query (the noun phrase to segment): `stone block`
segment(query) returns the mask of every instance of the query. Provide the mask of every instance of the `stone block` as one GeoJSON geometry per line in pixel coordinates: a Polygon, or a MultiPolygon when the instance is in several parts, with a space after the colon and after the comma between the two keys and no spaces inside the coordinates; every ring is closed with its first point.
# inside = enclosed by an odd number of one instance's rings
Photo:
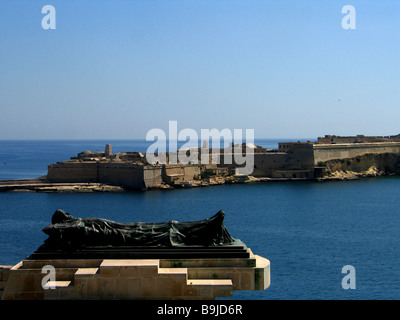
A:
{"type": "Polygon", "coordinates": [[[2,289],[3,291],[7,283],[6,281],[0,281],[0,292],[2,289]]]}
{"type": "Polygon", "coordinates": [[[75,273],[75,278],[84,277],[92,277],[98,273],[99,268],[78,268],[76,272],[75,273]]]}
{"type": "Polygon", "coordinates": [[[49,281],[44,285],[43,289],[48,290],[56,290],[58,288],[64,288],[68,287],[71,283],[71,281],[49,281]],[[54,288],[54,289],[51,288],[55,287],[54,288]]]}
{"type": "MultiPolygon", "coordinates": [[[[79,268],[56,268],[55,270],[56,276],[56,280],[73,280],[75,274],[78,269],[79,268]]],[[[44,273],[43,276],[45,275],[44,273]]]]}
{"type": "Polygon", "coordinates": [[[205,299],[214,298],[217,296],[223,297],[232,296],[233,290],[233,285],[231,279],[191,279],[187,281],[188,285],[188,288],[194,289],[197,291],[197,295],[196,295],[198,299],[205,299]]]}
{"type": "Polygon", "coordinates": [[[80,285],[79,292],[82,294],[82,298],[85,299],[90,298],[94,298],[99,296],[99,290],[100,288],[98,279],[86,279],[85,283],[83,283],[80,285]]]}
{"type": "Polygon", "coordinates": [[[156,277],[158,274],[158,267],[150,266],[144,266],[138,268],[138,277],[156,277]]]}
{"type": "Polygon", "coordinates": [[[9,265],[1,265],[0,268],[0,281],[6,281],[8,280],[8,276],[11,268],[13,267],[9,265]]]}
{"type": "Polygon", "coordinates": [[[100,273],[101,277],[106,277],[115,278],[119,277],[119,271],[120,267],[118,266],[101,266],[100,269],[100,273]]]}
{"type": "MultiPolygon", "coordinates": [[[[244,269],[244,270],[239,271],[240,275],[240,285],[237,290],[254,290],[254,269],[247,269],[249,270],[244,269]]],[[[236,285],[235,288],[236,290],[236,285]]]]}
{"type": "Polygon", "coordinates": [[[270,285],[270,261],[267,259],[260,256],[256,256],[257,260],[257,267],[255,268],[254,285],[254,290],[263,290],[267,289],[270,285]]]}
{"type": "Polygon", "coordinates": [[[135,267],[129,266],[131,267],[125,266],[121,266],[119,270],[119,276],[122,277],[136,278],[139,277],[139,267],[133,266],[135,267]]]}
{"type": "Polygon", "coordinates": [[[32,269],[29,270],[18,270],[14,271],[19,283],[20,289],[22,291],[30,292],[41,291],[42,289],[42,283],[41,285],[42,280],[45,275],[40,272],[42,270],[39,270],[39,272],[34,272],[38,270],[32,269]]]}
{"type": "MultiPolygon", "coordinates": [[[[96,279],[96,284],[95,288],[97,289],[97,296],[101,297],[103,299],[111,299],[115,298],[116,284],[116,279],[114,278],[102,278],[100,279],[96,279]]],[[[89,287],[90,280],[88,280],[88,285],[89,287]]],[[[96,295],[95,291],[94,294],[96,295]]]]}
{"type": "Polygon", "coordinates": [[[186,286],[186,281],[178,280],[180,279],[158,277],[156,280],[156,284],[155,288],[156,296],[161,297],[170,297],[181,296],[183,293],[183,287],[186,286]]]}
{"type": "Polygon", "coordinates": [[[142,295],[144,299],[149,299],[156,296],[155,287],[156,289],[157,278],[153,277],[149,277],[147,278],[143,278],[142,281],[142,295]]]}
{"type": "Polygon", "coordinates": [[[187,285],[183,287],[182,295],[185,297],[189,298],[192,297],[197,297],[198,295],[198,291],[197,287],[192,284],[188,281],[187,280],[187,285]]]}
{"type": "Polygon", "coordinates": [[[77,300],[81,299],[81,295],[80,297],[78,290],[74,287],[70,287],[66,288],[61,288],[57,291],[59,291],[59,299],[62,300],[77,300]]]}
{"type": "Polygon", "coordinates": [[[241,271],[248,272],[247,270],[252,270],[252,268],[232,268],[216,267],[218,268],[208,267],[203,268],[200,267],[196,268],[188,268],[188,278],[191,279],[231,279],[235,290],[242,290],[241,279],[241,271]]]}
{"type": "Polygon", "coordinates": [[[186,268],[159,268],[158,271],[159,276],[164,277],[169,277],[177,279],[179,278],[186,281],[188,269],[186,268]]]}
{"type": "Polygon", "coordinates": [[[103,260],[100,266],[100,275],[107,277],[119,277],[121,270],[124,277],[131,273],[133,277],[150,277],[158,275],[158,270],[159,260],[142,260],[103,260]]]}
{"type": "Polygon", "coordinates": [[[231,297],[233,294],[233,287],[232,285],[230,286],[213,286],[212,296],[213,298],[218,297],[231,297]]]}
{"type": "Polygon", "coordinates": [[[141,297],[142,293],[142,279],[140,278],[120,278],[115,280],[115,283],[114,296],[119,299],[137,299],[141,297]]]}

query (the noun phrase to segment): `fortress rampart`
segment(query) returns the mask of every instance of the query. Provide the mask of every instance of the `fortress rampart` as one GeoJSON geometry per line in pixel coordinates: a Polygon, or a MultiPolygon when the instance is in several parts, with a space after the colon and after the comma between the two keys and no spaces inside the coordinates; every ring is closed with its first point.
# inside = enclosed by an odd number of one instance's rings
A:
{"type": "Polygon", "coordinates": [[[313,146],[311,143],[302,143],[298,142],[296,143],[288,143],[280,144],[278,152],[271,152],[254,154],[254,170],[252,175],[256,177],[288,178],[313,178],[314,159],[313,146]]]}
{"type": "Polygon", "coordinates": [[[68,182],[89,183],[98,181],[98,167],[96,163],[78,163],[59,162],[61,163],[51,164],[48,167],[47,181],[56,182],[68,182]]]}
{"type": "Polygon", "coordinates": [[[93,161],[89,162],[71,161],[67,161],[48,165],[47,181],[52,182],[63,183],[101,183],[135,189],[148,189],[156,187],[163,183],[164,181],[170,184],[181,183],[188,180],[199,179],[201,173],[202,167],[194,165],[183,165],[179,164],[171,165],[146,165],[138,163],[122,162],[99,162],[93,161]]]}
{"type": "Polygon", "coordinates": [[[69,162],[67,161],[49,165],[48,168],[47,180],[51,182],[66,182],[89,183],[98,182],[113,185],[120,185],[128,188],[141,189],[150,188],[162,182],[161,174],[162,170],[161,166],[146,166],[138,164],[126,163],[77,162],[69,162]]]}
{"type": "Polygon", "coordinates": [[[316,166],[319,162],[324,162],[329,160],[353,158],[359,156],[367,154],[399,153],[400,153],[400,142],[377,142],[373,143],[356,143],[334,144],[313,144],[314,154],[314,162],[316,166]]]}

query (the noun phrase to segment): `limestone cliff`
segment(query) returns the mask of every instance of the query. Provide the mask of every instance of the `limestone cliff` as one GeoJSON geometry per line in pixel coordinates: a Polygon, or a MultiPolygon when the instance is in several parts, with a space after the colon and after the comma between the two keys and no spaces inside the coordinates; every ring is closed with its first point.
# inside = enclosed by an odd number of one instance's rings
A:
{"type": "Polygon", "coordinates": [[[400,154],[388,153],[382,154],[367,154],[353,158],[332,160],[318,164],[321,166],[325,166],[324,174],[322,179],[356,179],[362,177],[370,177],[388,175],[400,174],[400,154]]]}

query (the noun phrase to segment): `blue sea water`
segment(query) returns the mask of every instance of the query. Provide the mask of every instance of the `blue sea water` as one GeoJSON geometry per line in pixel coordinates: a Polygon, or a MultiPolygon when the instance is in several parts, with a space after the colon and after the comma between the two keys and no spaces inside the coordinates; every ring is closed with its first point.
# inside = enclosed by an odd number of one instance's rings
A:
{"type": "MultiPolygon", "coordinates": [[[[15,264],[37,249],[47,237],[41,230],[48,224],[54,211],[59,208],[77,217],[99,217],[124,222],[160,222],[169,220],[188,221],[206,219],[221,209],[226,212],[225,225],[232,236],[242,240],[254,253],[271,260],[271,285],[266,291],[235,291],[232,299],[258,300],[315,299],[400,299],[400,196],[400,177],[386,177],[353,181],[337,182],[280,182],[243,185],[225,185],[212,187],[177,190],[119,193],[90,193],[62,194],[40,193],[0,193],[0,264],[15,264]],[[342,268],[346,265],[354,266],[356,273],[356,289],[342,289],[342,268]]],[[[47,164],[65,160],[83,150],[103,150],[106,141],[0,141],[0,179],[17,179],[38,177],[46,174],[47,164]]],[[[145,151],[147,147],[146,141],[111,141],[114,152],[125,151],[145,151]]],[[[262,140],[255,143],[272,148],[277,147],[277,140],[262,140]]]]}

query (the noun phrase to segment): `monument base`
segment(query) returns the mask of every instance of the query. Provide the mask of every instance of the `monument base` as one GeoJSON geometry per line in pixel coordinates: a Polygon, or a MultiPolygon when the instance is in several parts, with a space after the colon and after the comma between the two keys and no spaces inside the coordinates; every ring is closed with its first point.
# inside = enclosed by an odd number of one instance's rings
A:
{"type": "Polygon", "coordinates": [[[227,297],[232,296],[234,290],[265,290],[270,284],[270,261],[254,254],[247,248],[248,257],[216,257],[186,258],[132,259],[72,258],[38,259],[33,255],[14,266],[7,273],[8,275],[2,297],[3,300],[43,300],[126,299],[146,299],[169,300],[190,299],[194,300],[213,299],[217,297],[227,297]],[[54,267],[54,279],[47,271],[49,266],[54,267]]]}
{"type": "Polygon", "coordinates": [[[38,260],[59,259],[160,259],[177,258],[181,259],[216,258],[250,258],[249,251],[245,244],[237,238],[232,244],[219,246],[202,246],[198,245],[184,246],[172,246],[168,247],[160,246],[82,246],[78,248],[70,249],[53,248],[43,245],[37,249],[34,253],[29,256],[28,259],[38,260]]]}

